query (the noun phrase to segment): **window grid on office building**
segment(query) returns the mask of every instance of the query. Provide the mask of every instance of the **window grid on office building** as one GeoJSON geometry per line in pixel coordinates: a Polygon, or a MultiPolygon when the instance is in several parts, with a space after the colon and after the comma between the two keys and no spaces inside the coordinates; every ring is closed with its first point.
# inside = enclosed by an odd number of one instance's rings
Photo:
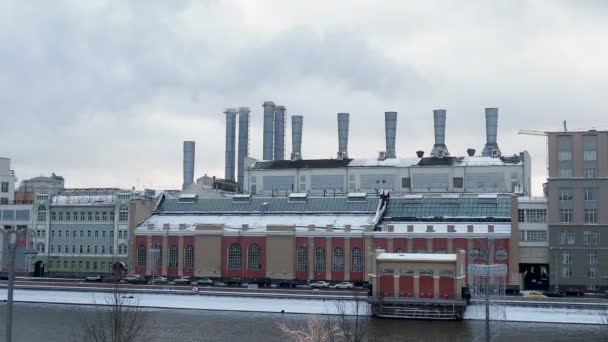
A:
{"type": "Polygon", "coordinates": [[[248,269],[261,269],[261,249],[259,245],[257,244],[253,244],[249,246],[248,251],[248,261],[247,265],[248,269]]]}
{"type": "Polygon", "coordinates": [[[193,247],[192,245],[188,245],[185,247],[184,254],[184,267],[189,268],[193,268],[194,260],[194,254],[193,247]]]}
{"type": "Polygon", "coordinates": [[[297,253],[297,270],[300,271],[307,271],[308,269],[308,248],[303,246],[298,248],[297,253]]]}
{"type": "Polygon", "coordinates": [[[559,168],[559,177],[565,178],[572,177],[572,169],[570,168],[559,168]]]}
{"type": "Polygon", "coordinates": [[[315,255],[315,271],[325,271],[325,251],[323,248],[319,247],[320,248],[316,248],[315,255]]]}
{"type": "Polygon", "coordinates": [[[589,245],[596,245],[600,243],[600,234],[599,232],[585,231],[584,234],[584,244],[589,245]]]}
{"type": "Polygon", "coordinates": [[[565,265],[571,265],[572,263],[572,255],[571,251],[567,250],[563,251],[562,252],[562,264],[565,265]]]}
{"type": "Polygon", "coordinates": [[[560,244],[574,244],[575,242],[575,234],[574,232],[566,231],[561,231],[560,234],[560,244]]]}
{"type": "Polygon", "coordinates": [[[360,248],[356,247],[357,248],[353,248],[351,258],[352,259],[351,264],[351,272],[361,272],[362,270],[362,253],[360,248]]]}
{"type": "Polygon", "coordinates": [[[139,245],[137,249],[137,263],[138,267],[142,267],[145,266],[146,256],[146,247],[143,245],[139,245]]]}
{"type": "Polygon", "coordinates": [[[594,266],[592,266],[587,268],[587,277],[590,278],[597,278],[598,276],[598,268],[594,266]]]}
{"type": "MultiPolygon", "coordinates": [[[[173,245],[169,247],[168,265],[169,263],[168,267],[177,267],[177,263],[178,253],[177,247],[174,245],[173,245]]],[[[122,254],[122,250],[118,252],[121,254],[122,254]]]]}
{"type": "Polygon", "coordinates": [[[560,222],[563,223],[572,223],[573,221],[573,210],[571,209],[560,209],[559,213],[560,215],[560,222]]]}
{"type": "Polygon", "coordinates": [[[584,209],[584,222],[587,223],[598,223],[599,214],[598,209],[584,209]]]}
{"type": "Polygon", "coordinates": [[[562,277],[565,278],[571,278],[572,276],[572,267],[568,266],[564,266],[563,268],[562,266],[562,277]]]}
{"type": "Polygon", "coordinates": [[[240,269],[241,265],[241,249],[240,245],[236,244],[232,244],[229,248],[228,253],[228,265],[227,265],[229,269],[240,269]]]}
{"type": "Polygon", "coordinates": [[[332,267],[333,271],[340,272],[344,271],[344,251],[342,248],[338,247],[334,249],[333,254],[332,267]]]}
{"type": "Polygon", "coordinates": [[[598,263],[598,256],[597,251],[593,250],[594,251],[589,251],[586,253],[588,265],[597,265],[598,263]]]}
{"type": "Polygon", "coordinates": [[[533,242],[542,242],[547,241],[547,231],[541,230],[528,230],[527,232],[526,241],[533,242]]]}
{"type": "Polygon", "coordinates": [[[128,206],[126,205],[121,205],[119,208],[119,221],[128,221],[128,206]]]}

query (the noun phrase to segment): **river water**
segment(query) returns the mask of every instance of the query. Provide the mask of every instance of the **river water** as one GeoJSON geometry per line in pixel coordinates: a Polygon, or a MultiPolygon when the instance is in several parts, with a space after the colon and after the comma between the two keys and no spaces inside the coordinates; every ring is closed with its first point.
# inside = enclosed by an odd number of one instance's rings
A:
{"type": "MultiPolygon", "coordinates": [[[[279,322],[294,326],[298,326],[306,323],[308,315],[211,311],[175,309],[146,309],[147,341],[153,342],[170,341],[190,342],[201,341],[252,341],[275,342],[287,340],[278,327],[279,322]]],[[[60,342],[73,341],[74,332],[84,317],[91,317],[94,313],[95,307],[57,304],[45,304],[15,303],[14,341],[33,342],[60,342]]],[[[484,323],[480,321],[443,322],[439,321],[413,321],[378,319],[371,319],[370,332],[376,342],[395,341],[483,341],[484,323]]],[[[595,325],[530,323],[505,322],[494,327],[497,332],[494,341],[522,342],[527,341],[608,341],[608,327],[595,325]]],[[[6,304],[2,303],[0,307],[0,340],[4,338],[4,328],[6,304]]]]}

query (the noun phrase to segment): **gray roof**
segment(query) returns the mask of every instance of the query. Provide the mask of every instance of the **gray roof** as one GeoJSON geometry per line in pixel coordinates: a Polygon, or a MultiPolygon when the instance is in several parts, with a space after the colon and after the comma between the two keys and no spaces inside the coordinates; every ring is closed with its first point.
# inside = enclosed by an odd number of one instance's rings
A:
{"type": "Polygon", "coordinates": [[[200,198],[193,202],[180,202],[179,199],[171,198],[165,198],[159,207],[158,212],[164,213],[181,212],[218,214],[251,213],[259,214],[260,212],[277,214],[286,213],[311,214],[317,213],[334,214],[344,213],[345,214],[374,214],[381,199],[377,197],[369,197],[359,200],[350,200],[346,197],[310,197],[303,200],[296,200],[283,197],[252,197],[248,201],[240,202],[231,198],[220,198],[216,199],[204,198],[200,198]]]}
{"type": "Polygon", "coordinates": [[[410,221],[428,218],[435,220],[439,218],[460,218],[464,219],[479,218],[490,218],[510,220],[511,216],[511,197],[500,195],[495,198],[466,198],[462,197],[456,198],[421,198],[417,199],[395,198],[390,198],[384,217],[384,221],[410,221]]]}

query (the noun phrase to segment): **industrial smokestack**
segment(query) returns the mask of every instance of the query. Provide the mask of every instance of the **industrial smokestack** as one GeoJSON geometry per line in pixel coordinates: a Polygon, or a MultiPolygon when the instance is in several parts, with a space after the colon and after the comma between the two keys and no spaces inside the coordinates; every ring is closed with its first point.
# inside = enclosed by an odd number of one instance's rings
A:
{"type": "Polygon", "coordinates": [[[344,159],[348,158],[348,146],[349,124],[349,113],[337,113],[338,129],[338,137],[339,141],[338,156],[339,159],[344,159]]]}
{"type": "Polygon", "coordinates": [[[263,160],[273,160],[273,132],[274,132],[273,128],[274,112],[275,106],[272,101],[267,101],[263,103],[264,112],[263,131],[263,160]]]}
{"type": "Polygon", "coordinates": [[[445,138],[446,116],[446,110],[439,109],[437,110],[433,110],[434,122],[435,143],[431,152],[431,157],[441,158],[450,156],[446,145],[445,144],[445,138]]]}
{"type": "Polygon", "coordinates": [[[302,158],[301,150],[302,138],[303,120],[303,116],[299,115],[291,115],[292,131],[292,149],[291,160],[301,160],[302,158]]]}
{"type": "Polygon", "coordinates": [[[386,149],[386,153],[385,158],[396,158],[396,152],[395,148],[396,140],[397,113],[398,112],[385,112],[385,127],[386,149]]]}
{"type": "Polygon", "coordinates": [[[237,112],[234,108],[230,108],[225,111],[226,117],[226,138],[225,161],[225,179],[235,181],[235,161],[236,125],[236,116],[237,112]]]}
{"type": "Polygon", "coordinates": [[[273,159],[276,160],[285,160],[285,145],[284,141],[285,137],[285,112],[286,108],[283,106],[275,106],[274,113],[274,152],[273,159]]]}
{"type": "Polygon", "coordinates": [[[250,111],[248,107],[240,107],[238,111],[239,116],[238,119],[238,146],[237,169],[237,180],[239,184],[239,188],[242,190],[244,178],[245,159],[248,154],[248,144],[249,140],[248,136],[249,132],[249,115],[250,111]]]}
{"type": "Polygon", "coordinates": [[[482,152],[482,156],[491,157],[499,157],[501,154],[500,150],[497,144],[497,128],[498,112],[498,108],[485,108],[486,126],[486,143],[482,152]]]}
{"type": "Polygon", "coordinates": [[[183,141],[183,183],[182,190],[184,190],[194,183],[194,173],[195,151],[195,141],[183,141]]]}

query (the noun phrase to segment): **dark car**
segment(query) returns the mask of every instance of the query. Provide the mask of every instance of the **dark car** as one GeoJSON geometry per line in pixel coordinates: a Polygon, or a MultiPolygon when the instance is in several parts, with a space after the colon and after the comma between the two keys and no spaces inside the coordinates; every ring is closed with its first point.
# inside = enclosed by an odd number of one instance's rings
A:
{"type": "Polygon", "coordinates": [[[560,288],[560,292],[564,295],[567,296],[582,296],[584,295],[584,291],[582,289],[576,288],[560,288]]]}
{"type": "Polygon", "coordinates": [[[290,288],[288,287],[295,288],[297,284],[297,281],[292,279],[284,279],[278,281],[277,284],[278,287],[285,287],[290,288]]]}
{"type": "Polygon", "coordinates": [[[103,280],[103,276],[101,275],[92,275],[94,276],[89,276],[85,277],[85,280],[91,282],[102,282],[103,280]]]}
{"type": "Polygon", "coordinates": [[[242,284],[242,279],[240,278],[229,278],[225,280],[224,283],[229,286],[241,286],[242,284]]]}
{"type": "Polygon", "coordinates": [[[247,283],[250,284],[254,284],[259,286],[260,287],[270,287],[271,281],[271,279],[269,278],[253,278],[247,283]]]}
{"type": "Polygon", "coordinates": [[[203,278],[196,281],[197,286],[198,285],[205,286],[213,286],[214,284],[214,280],[210,278],[203,278]]]}
{"type": "Polygon", "coordinates": [[[126,282],[130,284],[145,284],[147,283],[146,278],[140,275],[128,275],[125,279],[126,282]]]}

